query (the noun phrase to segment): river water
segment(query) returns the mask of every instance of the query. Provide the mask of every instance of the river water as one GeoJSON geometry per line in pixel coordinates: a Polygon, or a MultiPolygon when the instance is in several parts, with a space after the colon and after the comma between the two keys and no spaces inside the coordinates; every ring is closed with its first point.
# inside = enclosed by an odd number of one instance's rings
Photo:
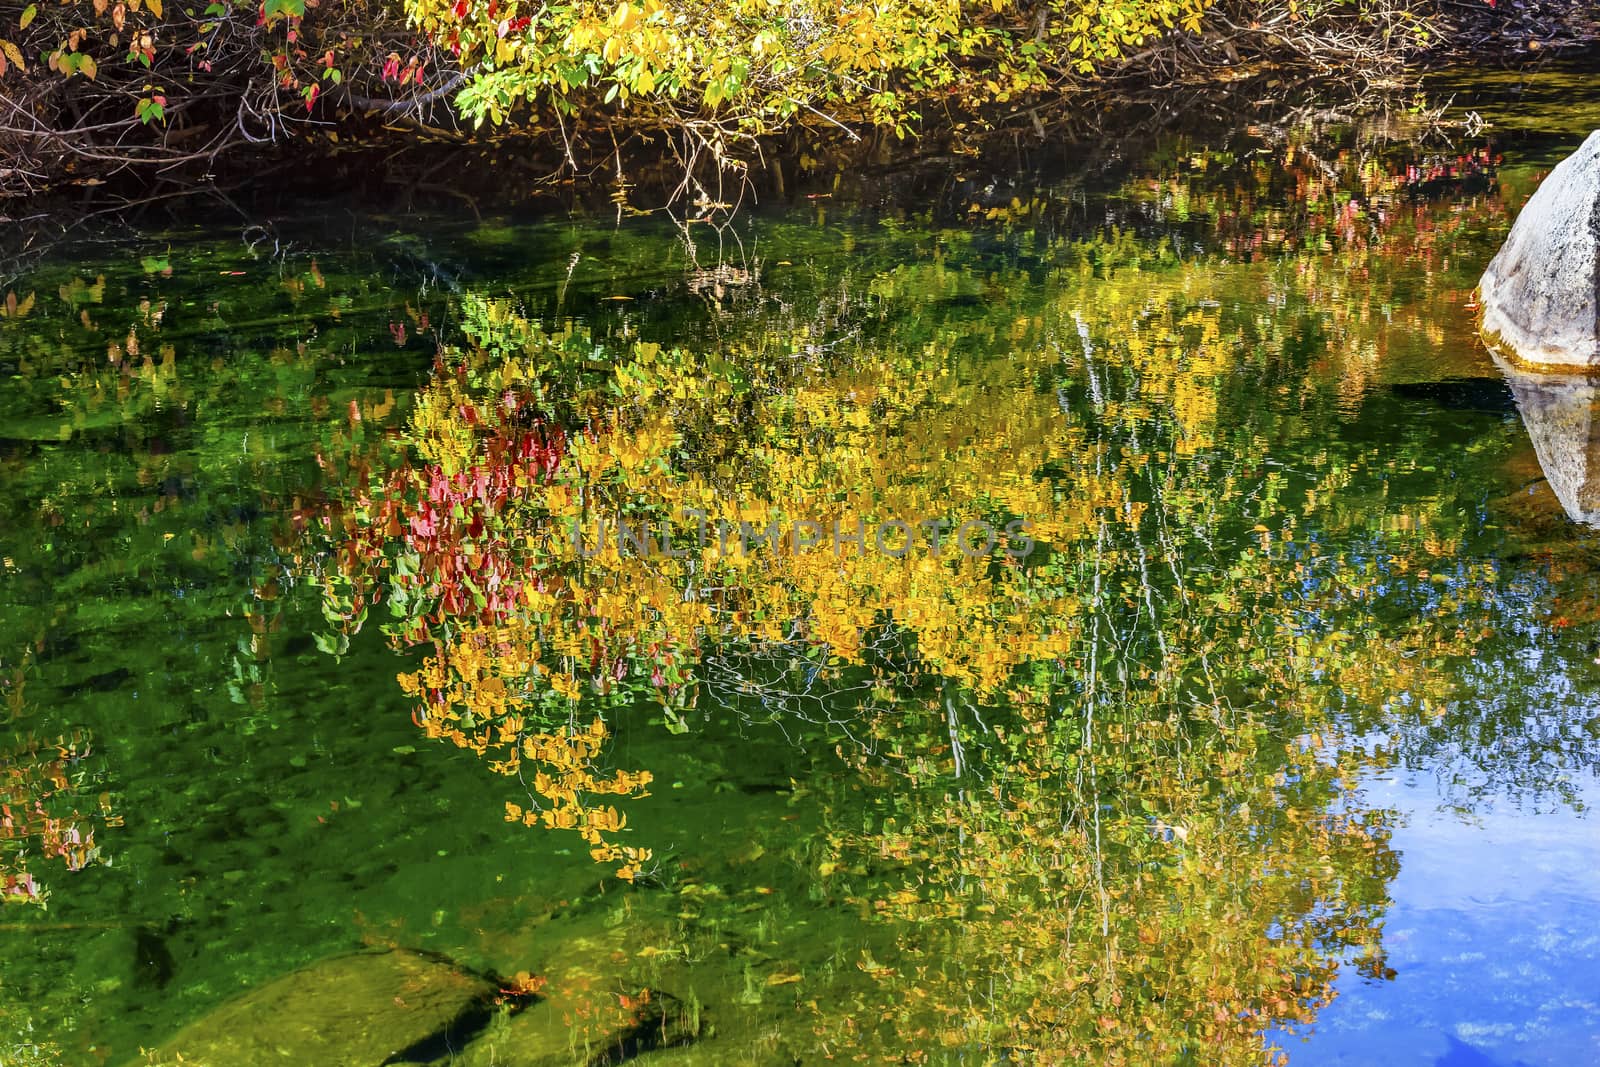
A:
{"type": "Polygon", "coordinates": [[[1483,126],[1345,125],[1164,135],[1087,174],[1007,179],[951,172],[875,201],[826,184],[717,228],[663,220],[389,217],[332,209],[249,224],[212,213],[115,240],[67,243],[8,282],[0,328],[0,691],[0,1064],[126,1064],[243,991],[363,945],[424,949],[507,983],[524,971],[583,1044],[594,998],[674,997],[699,1038],[640,1063],[938,1062],[1565,1065],[1600,1062],[1600,839],[1591,814],[1600,744],[1600,551],[1593,388],[1521,378],[1498,367],[1474,334],[1475,280],[1541,175],[1600,121],[1592,79],[1559,73],[1458,77],[1447,89],[1483,126]],[[591,555],[603,521],[654,535],[591,555]]]}

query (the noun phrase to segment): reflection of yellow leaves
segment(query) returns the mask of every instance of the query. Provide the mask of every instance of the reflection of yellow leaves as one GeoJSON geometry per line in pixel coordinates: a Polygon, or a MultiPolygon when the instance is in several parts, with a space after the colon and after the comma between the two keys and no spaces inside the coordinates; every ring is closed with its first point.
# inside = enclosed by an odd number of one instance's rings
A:
{"type": "Polygon", "coordinates": [[[803,980],[803,975],[797,972],[777,972],[768,977],[765,984],[770,987],[799,983],[803,980]]]}
{"type": "Polygon", "coordinates": [[[20,301],[15,292],[8,292],[0,309],[0,317],[8,319],[17,319],[27,316],[34,306],[35,302],[35,293],[31,292],[20,301]]]}
{"type": "MultiPolygon", "coordinates": [[[[904,704],[903,684],[943,680],[981,701],[1004,692],[1014,707],[1047,706],[1049,685],[1034,672],[1082,676],[1104,610],[1180,615],[1159,622],[1175,662],[1192,646],[1217,656],[1260,650],[1256,637],[1231,630],[1222,645],[1181,617],[1187,609],[1244,620],[1256,606],[1281,602],[1268,571],[1195,581],[1179,606],[1163,603],[1160,583],[1182,554],[1155,538],[1213,523],[1205,451],[1229,442],[1223,404],[1241,375],[1267,369],[1262,327],[1195,295],[1260,285],[1280,308],[1282,280],[1269,268],[1142,267],[1149,249],[1120,235],[1090,248],[1059,249],[1059,272],[1037,305],[982,323],[984,356],[963,355],[941,341],[863,345],[855,354],[817,358],[818,327],[728,341],[699,354],[634,342],[604,345],[579,326],[544,327],[504,300],[463,299],[469,342],[416,398],[406,432],[416,455],[449,475],[505,474],[506,433],[550,412],[575,413],[567,451],[554,471],[514,469],[515,492],[467,559],[474,571],[501,563],[512,603],[493,627],[446,617],[418,630],[435,652],[401,684],[419,700],[423,729],[490,759],[496,772],[524,775],[547,805],[521,819],[571,831],[630,876],[643,858],[614,843],[626,820],[605,798],[639,795],[650,775],[598,768],[606,728],[587,709],[641,696],[658,700],[671,724],[697,697],[695,674],[706,648],[732,648],[796,662],[819,687],[852,670],[871,675],[872,713],[904,704]],[[947,528],[942,557],[922,549],[901,560],[872,549],[876,524],[893,517],[1026,515],[1043,550],[1024,568],[1002,557],[967,560],[947,528]],[[666,518],[684,555],[619,551],[612,536],[599,553],[579,560],[564,544],[569,524],[623,518],[656,536],[666,518]],[[1105,538],[1110,548],[1093,563],[1126,582],[1105,601],[1085,594],[1088,548],[1105,538]],[[1097,385],[1094,408],[1038,384],[1064,380],[1097,385]],[[822,524],[824,544],[803,550],[788,534],[796,518],[822,524]],[[851,531],[860,520],[866,545],[835,550],[827,525],[851,531]],[[911,651],[905,664],[882,662],[884,631],[911,651]],[[691,509],[711,528],[710,544],[698,547],[691,509]],[[742,523],[763,537],[753,552],[740,549],[742,523]],[[1133,390],[1109,387],[1118,374],[1138,380],[1133,390]],[[731,545],[717,542],[722,523],[736,532],[731,545]],[[501,415],[506,402],[522,403],[515,420],[501,415]]],[[[1047,714],[994,727],[996,743],[1022,753],[1013,776],[1029,787],[1062,777],[1060,764],[1034,748],[1050,735],[1047,714]]],[[[937,263],[875,277],[873,295],[892,301],[967,294],[973,279],[937,263]]],[[[931,889],[875,892],[890,914],[938,911],[1005,918],[1005,900],[952,902],[931,889]]],[[[1285,685],[1312,656],[1348,661],[1348,654],[1311,646],[1248,668],[1285,685]]],[[[1251,556],[1262,567],[1293,526],[1265,514],[1251,556]]],[[[1394,669],[1327,668],[1364,692],[1396,681],[1394,669]]],[[[1170,662],[1143,664],[1127,684],[1160,686],[1179,673],[1170,662]]],[[[1174,805],[1172,838],[1205,841],[1204,824],[1174,805]]],[[[1112,723],[1121,743],[1138,743],[1138,728],[1112,723]]],[[[821,879],[841,869],[836,855],[816,867],[821,879]]],[[[1136,847],[1152,849],[1148,824],[1139,825],[1136,847]]],[[[1316,487],[1328,501],[1337,473],[1316,487]]]]}
{"type": "Polygon", "coordinates": [[[581,693],[581,688],[577,682],[571,678],[561,674],[555,674],[550,677],[551,688],[561,696],[569,700],[577,701],[581,693]]]}
{"type": "Polygon", "coordinates": [[[874,979],[884,979],[895,976],[898,972],[894,968],[886,966],[878,962],[869,950],[862,948],[860,957],[857,962],[857,967],[874,979]]]}
{"type": "Polygon", "coordinates": [[[681,886],[679,890],[680,895],[685,897],[703,899],[725,899],[728,894],[718,885],[689,882],[681,886]]]}

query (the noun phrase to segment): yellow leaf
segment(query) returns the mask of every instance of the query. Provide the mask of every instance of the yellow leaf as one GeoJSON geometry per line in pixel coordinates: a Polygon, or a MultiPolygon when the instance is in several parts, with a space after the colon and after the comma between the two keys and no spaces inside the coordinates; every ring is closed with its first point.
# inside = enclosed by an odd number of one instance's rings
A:
{"type": "Polygon", "coordinates": [[[18,25],[19,30],[25,30],[31,23],[37,15],[37,4],[30,4],[22,13],[18,25]]]}
{"type": "Polygon", "coordinates": [[[148,11],[154,16],[159,19],[163,16],[163,4],[162,0],[145,0],[145,5],[148,11]]]}
{"type": "Polygon", "coordinates": [[[82,58],[78,68],[80,72],[92,81],[96,79],[97,71],[97,66],[93,58],[85,53],[82,58]]]}
{"type": "Polygon", "coordinates": [[[4,40],[0,40],[0,50],[10,62],[22,72],[26,72],[27,68],[20,50],[14,43],[4,40]]]}

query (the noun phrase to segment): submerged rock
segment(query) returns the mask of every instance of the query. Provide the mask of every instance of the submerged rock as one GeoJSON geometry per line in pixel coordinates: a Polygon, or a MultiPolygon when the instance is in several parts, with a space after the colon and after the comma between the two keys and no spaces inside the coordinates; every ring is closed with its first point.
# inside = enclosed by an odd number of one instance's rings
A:
{"type": "Polygon", "coordinates": [[[631,997],[596,989],[584,996],[561,996],[538,1003],[517,1014],[502,1014],[459,1053],[436,1063],[435,1067],[448,1063],[453,1067],[602,1067],[619,1064],[658,1050],[681,1046],[696,1040],[702,1030],[699,1011],[660,991],[631,997]]]}
{"type": "Polygon", "coordinates": [[[1556,165],[1524,207],[1504,245],[1488,266],[1479,286],[1484,310],[1482,329],[1486,340],[1503,354],[1533,366],[1600,369],[1600,131],[1595,131],[1575,153],[1556,165]]]}
{"type": "Polygon", "coordinates": [[[439,958],[412,951],[401,949],[347,954],[320,961],[232,1000],[180,1032],[157,1051],[156,1064],[182,1063],[191,1067],[235,1067],[277,1064],[328,1067],[378,1067],[387,1063],[420,1062],[433,1058],[433,1046],[460,1045],[490,1020],[495,984],[439,958]]]}

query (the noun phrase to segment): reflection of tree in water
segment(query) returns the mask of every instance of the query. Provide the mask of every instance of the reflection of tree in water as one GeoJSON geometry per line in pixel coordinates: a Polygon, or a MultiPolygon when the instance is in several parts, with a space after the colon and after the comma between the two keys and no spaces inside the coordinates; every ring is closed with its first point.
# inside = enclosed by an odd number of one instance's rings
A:
{"type": "Polygon", "coordinates": [[[1449,659],[1453,682],[1442,701],[1420,710],[1408,698],[1377,708],[1347,708],[1352,723],[1369,730],[1364,743],[1381,746],[1398,765],[1428,773],[1436,781],[1442,803],[1470,813],[1484,798],[1500,798],[1537,807],[1552,804],[1581,805],[1582,784],[1600,765],[1593,741],[1600,726],[1593,695],[1597,676],[1592,635],[1597,620],[1591,565],[1567,552],[1565,560],[1556,555],[1528,557],[1519,568],[1437,561],[1433,575],[1443,580],[1427,595],[1394,596],[1385,607],[1436,617],[1440,628],[1454,626],[1466,635],[1469,650],[1449,659]],[[1451,602],[1471,584],[1476,602],[1463,609],[1451,602]]]}
{"type": "MultiPolygon", "coordinates": [[[[1298,405],[1316,419],[1334,401],[1317,396],[1312,362],[1324,353],[1298,339],[1312,312],[1303,296],[1226,306],[1212,294],[1282,284],[1269,269],[1141,263],[1143,249],[1122,238],[1063,250],[1061,267],[1001,314],[884,322],[867,338],[828,349],[828,337],[743,334],[710,353],[552,333],[507,304],[466,298],[469,346],[445,351],[407,431],[412,461],[400,467],[352,442],[353,495],[344,508],[314,518],[332,533],[329,615],[348,630],[385,602],[397,616],[397,635],[430,655],[410,676],[420,723],[532,787],[507,815],[592,832],[598,858],[621,815],[594,795],[605,720],[642,699],[687,729],[711,692],[780,714],[832,705],[848,728],[840,752],[860,773],[820,789],[830,828],[815,860],[818,892],[882,923],[842,987],[856,1010],[817,1021],[825,1049],[947,1047],[1068,1062],[1256,1062],[1262,1029],[1309,1022],[1330,997],[1339,960],[1386,973],[1379,939],[1387,883],[1396,869],[1386,816],[1363,803],[1358,778],[1392,758],[1358,736],[1374,723],[1413,730],[1449,702],[1490,604],[1493,572],[1468,567],[1444,593],[1426,572],[1459,543],[1454,501],[1436,495],[1394,536],[1361,536],[1336,504],[1348,492],[1366,500],[1367,534],[1397,509],[1360,480],[1362,444],[1322,433],[1307,442],[1298,405]],[[748,559],[688,545],[683,557],[605,551],[586,559],[561,551],[572,520],[622,516],[643,523],[696,505],[714,522],[1028,516],[1037,548],[1021,559],[764,550],[748,559]],[[1374,613],[1409,596],[1432,607],[1412,615],[1374,613]]],[[[883,271],[870,285],[882,301],[932,302],[970,282],[940,266],[883,271]]]]}
{"type": "Polygon", "coordinates": [[[75,735],[51,738],[26,737],[0,751],[0,903],[44,903],[49,893],[40,876],[51,861],[59,861],[67,871],[78,871],[96,861],[101,853],[90,818],[100,812],[80,809],[85,800],[83,778],[76,765],[92,750],[87,736],[75,735]]]}
{"type": "Polygon", "coordinates": [[[27,677],[33,658],[29,647],[15,664],[1,666],[0,690],[5,696],[8,740],[0,748],[0,904],[46,904],[51,869],[77,872],[100,860],[102,850],[96,840],[96,824],[120,825],[120,818],[112,814],[110,793],[97,791],[89,769],[95,745],[85,729],[58,736],[41,736],[19,729],[24,721],[27,677]]]}
{"type": "MultiPolygon", "coordinates": [[[[750,715],[833,719],[854,776],[815,785],[830,828],[813,861],[817,895],[872,916],[866,949],[837,984],[858,1007],[816,1020],[828,1049],[978,1048],[1046,1061],[1246,1060],[1262,1027],[1307,1021],[1328,997],[1334,959],[1350,954],[1372,974],[1385,969],[1377,934],[1394,865],[1384,813],[1368,810],[1356,784],[1363,768],[1416,752],[1441,722],[1466,761],[1498,766],[1504,738],[1530,735],[1511,707],[1489,733],[1456,728],[1463,664],[1509,596],[1491,571],[1467,565],[1434,582],[1472,524],[1436,489],[1417,506],[1384,496],[1363,447],[1326,430],[1333,411],[1382,383],[1399,328],[1427,331],[1450,297],[1452,244],[1498,204],[1440,213],[1382,183],[1360,205],[1305,157],[1308,203],[1275,214],[1276,191],[1168,179],[1132,197],[1158,231],[1184,200],[1184,233],[1217,230],[1201,256],[1123,234],[1052,237],[1023,204],[985,233],[943,235],[934,254],[916,231],[861,252],[846,280],[817,278],[782,293],[741,277],[738,322],[706,303],[716,338],[683,352],[603,329],[546,328],[510,303],[463,296],[467,335],[417,396],[399,464],[382,423],[407,402],[346,389],[316,352],[276,344],[247,387],[272,408],[309,389],[324,462],[349,495],[299,514],[326,527],[276,546],[325,581],[333,651],[370,612],[422,647],[430,663],[407,675],[421,726],[523,779],[507,817],[597,834],[597,855],[637,871],[639,855],[610,852],[645,773],[608,768],[601,745],[618,715],[643,700],[681,729],[702,728],[714,702],[750,715]],[[1040,546],[1025,559],[765,553],[748,562],[703,555],[681,562],[560,556],[552,539],[574,515],[649,518],[690,503],[732,522],[787,518],[1031,518],[1040,546]],[[1386,729],[1401,739],[1378,753],[1357,744],[1386,729]]],[[[40,364],[28,387],[55,396],[57,371],[80,384],[40,433],[175,414],[226,400],[229,376],[201,373],[153,308],[114,325],[84,285],[65,317],[97,332],[93,359],[40,364]]],[[[216,464],[169,453],[147,434],[133,451],[169,523],[217,501],[216,464]]],[[[249,659],[265,658],[280,589],[252,565],[249,659]]],[[[232,558],[231,522],[186,544],[197,570],[232,558]]],[[[228,441],[227,463],[246,503],[269,462],[228,441]]],[[[284,299],[323,300],[316,271],[285,278],[284,299]]],[[[270,712],[248,662],[233,677],[242,703],[270,712]]]]}
{"type": "MultiPolygon", "coordinates": [[[[1594,627],[1600,620],[1593,589],[1593,538],[1559,519],[1553,529],[1542,512],[1555,504],[1534,501],[1523,491],[1503,497],[1466,479],[1441,485],[1428,458],[1454,450],[1468,470],[1482,441],[1460,446],[1445,431],[1423,422],[1406,430],[1391,454],[1350,457],[1340,478],[1340,497],[1320,509],[1320,528],[1344,545],[1351,571],[1368,570],[1372,581],[1345,589],[1320,625],[1326,631],[1358,618],[1366,628],[1422,627],[1432,642],[1406,651],[1410,658],[1431,651],[1450,679],[1427,706],[1406,692],[1374,705],[1338,693],[1337,710],[1366,745],[1378,747],[1399,765],[1433,775],[1445,804],[1469,811],[1486,795],[1533,803],[1578,803],[1582,779],[1594,771],[1594,627]]],[[[1543,472],[1570,517],[1577,521],[1591,450],[1586,426],[1593,386],[1545,375],[1528,378],[1503,367],[1543,472]]]]}
{"type": "Polygon", "coordinates": [[[832,891],[902,929],[895,956],[880,952],[862,966],[876,985],[847,1021],[825,1020],[819,1031],[842,1048],[866,1040],[1029,1057],[1044,1062],[1260,1062],[1262,1029],[1309,1022],[1330,997],[1337,961],[1353,955],[1369,974],[1385,973],[1378,931],[1398,858],[1388,849],[1387,815],[1364,807],[1356,782],[1366,757],[1336,713],[1338,699],[1374,706],[1394,696],[1437,703],[1447,682],[1427,627],[1395,626],[1357,643],[1343,629],[1375,583],[1335,550],[1320,550],[1295,524],[1308,488],[1266,467],[1261,425],[1243,407],[1227,408],[1228,383],[1262,371],[1247,323],[1138,295],[1111,301],[1103,284],[1095,307],[1056,320],[1065,422],[1085,427],[1085,446],[1051,461],[1058,486],[1091,475],[1125,488],[1125,498],[1097,507],[1072,538],[1050,544],[1082,599],[1073,653],[1023,670],[998,704],[947,715],[898,707],[878,725],[903,760],[860,768],[881,786],[866,834],[844,813],[832,829],[822,870],[832,891]]]}

